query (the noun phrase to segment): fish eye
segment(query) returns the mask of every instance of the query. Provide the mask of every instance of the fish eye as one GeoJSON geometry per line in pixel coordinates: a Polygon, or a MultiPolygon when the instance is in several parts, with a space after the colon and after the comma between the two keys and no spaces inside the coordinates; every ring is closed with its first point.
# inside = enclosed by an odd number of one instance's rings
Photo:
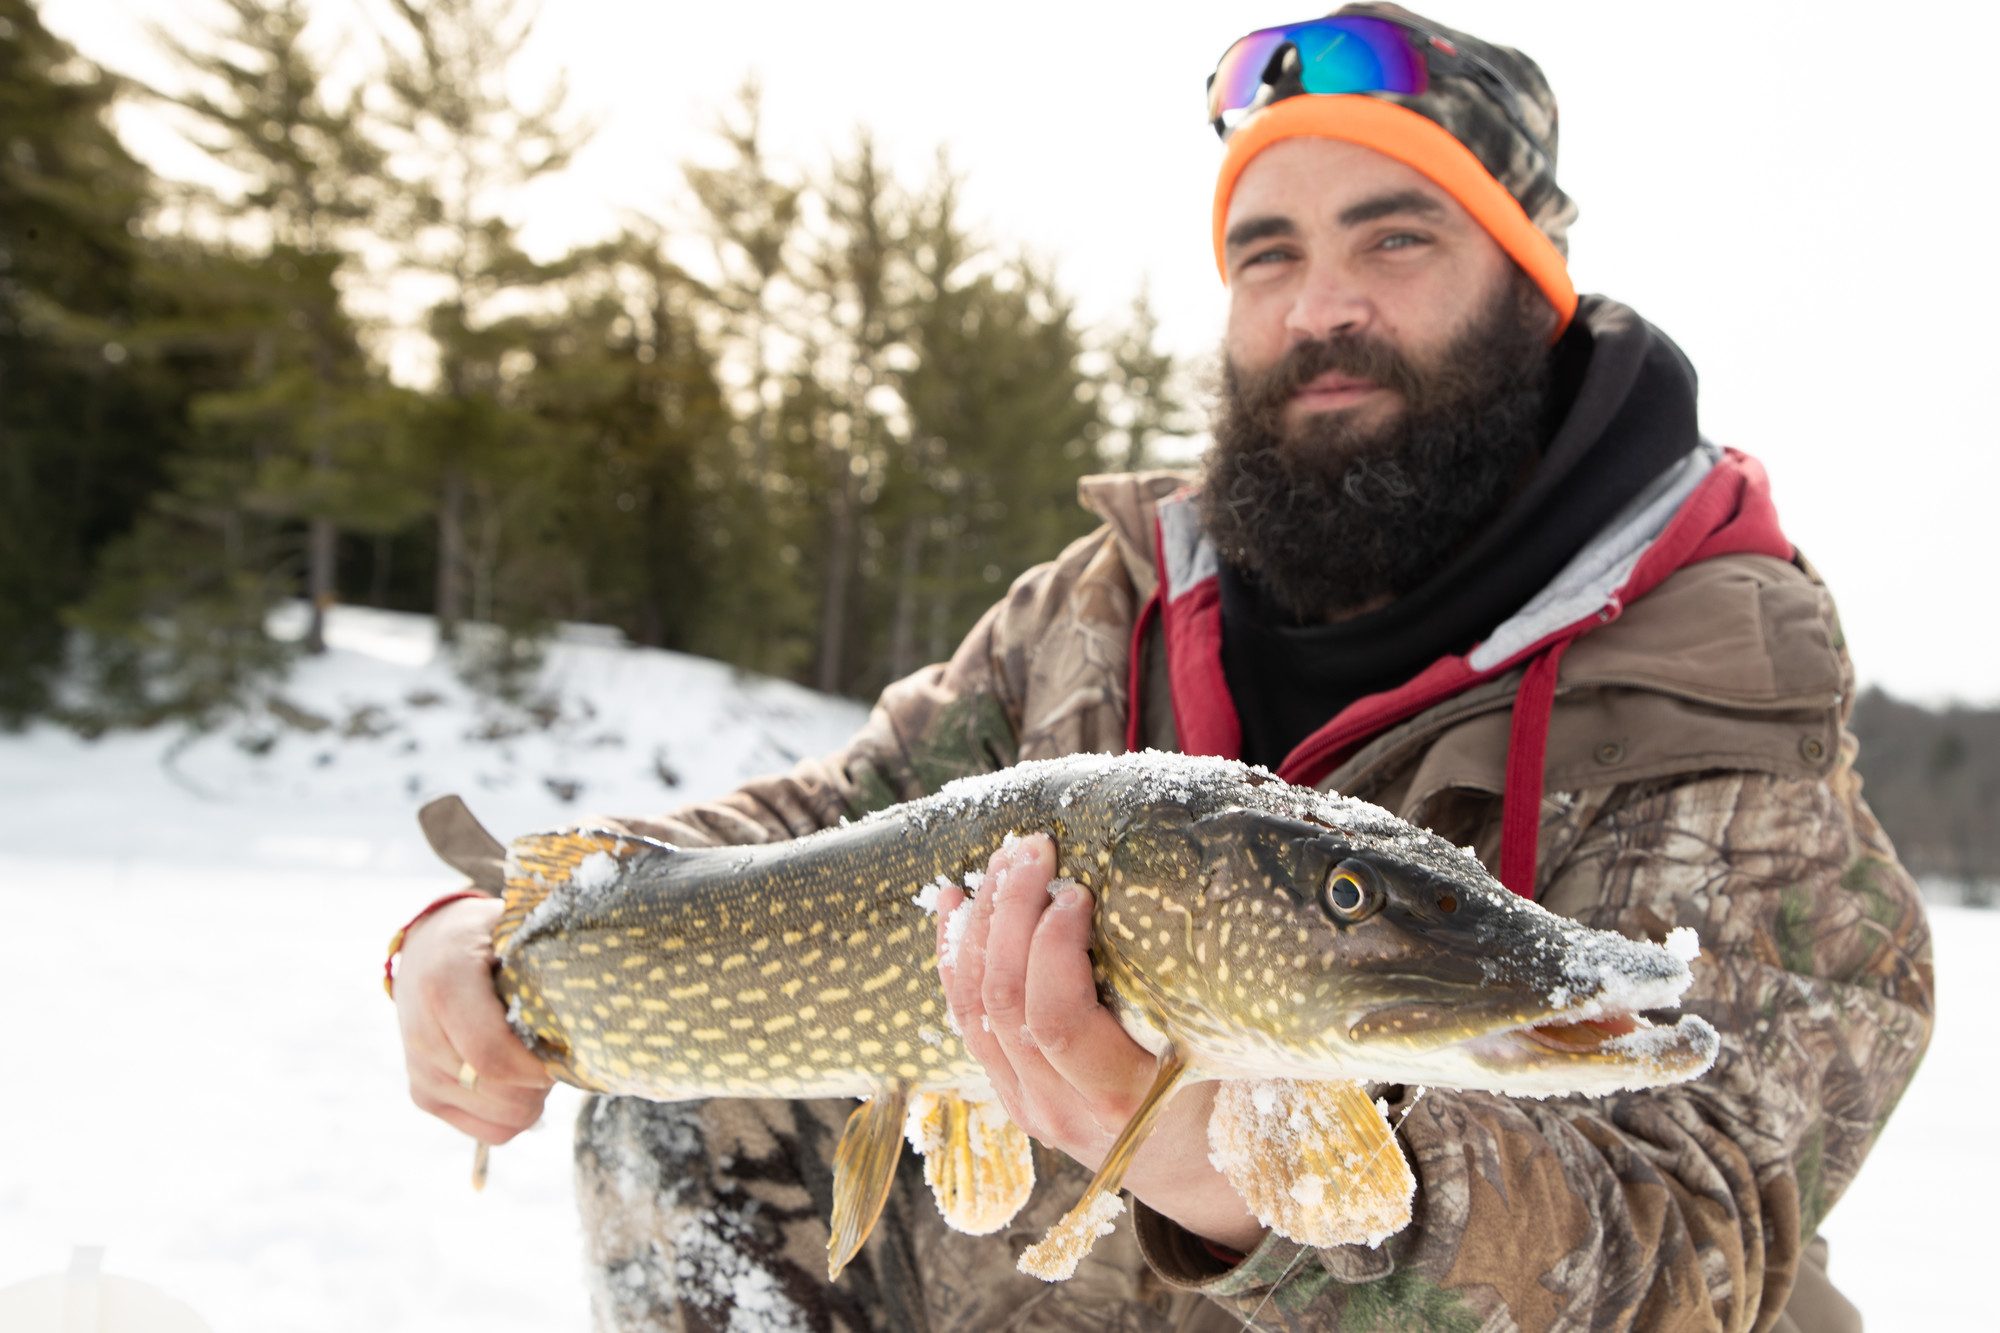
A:
{"type": "Polygon", "coordinates": [[[1374,913],[1381,904],[1383,897],[1379,876],[1371,866],[1357,859],[1348,859],[1338,864],[1330,874],[1321,893],[1322,906],[1329,916],[1337,922],[1348,924],[1358,923],[1374,913]]]}

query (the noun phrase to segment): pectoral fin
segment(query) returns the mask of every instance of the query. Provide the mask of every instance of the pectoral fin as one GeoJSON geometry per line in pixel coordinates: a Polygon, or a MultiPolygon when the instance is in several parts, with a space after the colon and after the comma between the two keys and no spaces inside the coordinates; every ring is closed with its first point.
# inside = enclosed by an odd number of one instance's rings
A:
{"type": "Polygon", "coordinates": [[[1023,1253],[1017,1264],[1020,1271],[1047,1281],[1068,1280],[1099,1236],[1110,1234],[1123,1205],[1117,1193],[1125,1171],[1155,1125],[1162,1110],[1190,1068],[1187,1062],[1171,1047],[1161,1056],[1155,1080],[1144,1101],[1114,1142],[1104,1162],[1077,1204],[1047,1231],[1043,1239],[1023,1253]]]}
{"type": "Polygon", "coordinates": [[[1032,1192],[1034,1181],[1032,1151],[1026,1135],[1009,1117],[997,1101],[966,1101],[953,1092],[918,1095],[908,1125],[911,1145],[924,1154],[926,1179],[932,1188],[940,1213],[951,1227],[966,1234],[983,1235],[998,1230],[1012,1220],[1032,1192]]]}
{"type": "Polygon", "coordinates": [[[1410,1222],[1415,1180],[1387,1122],[1357,1082],[1229,1081],[1219,1086],[1208,1129],[1211,1157],[1262,1223],[1297,1242],[1317,1247],[1358,1243],[1373,1245],[1403,1229],[1410,1222]]]}
{"type": "Polygon", "coordinates": [[[904,1124],[911,1086],[900,1082],[883,1089],[851,1114],[835,1151],[832,1219],[828,1250],[829,1280],[837,1279],[870,1234],[886,1201],[901,1153],[904,1124]]]}

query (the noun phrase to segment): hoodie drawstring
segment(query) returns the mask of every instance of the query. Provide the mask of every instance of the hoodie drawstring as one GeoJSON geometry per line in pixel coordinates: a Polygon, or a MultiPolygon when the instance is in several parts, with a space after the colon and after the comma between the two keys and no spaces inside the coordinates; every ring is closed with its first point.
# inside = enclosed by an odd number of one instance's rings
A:
{"type": "Polygon", "coordinates": [[[1561,656],[1572,639],[1559,640],[1529,662],[1513,706],[1502,809],[1500,880],[1511,892],[1531,900],[1535,898],[1541,798],[1543,794],[1546,750],[1561,656]]]}

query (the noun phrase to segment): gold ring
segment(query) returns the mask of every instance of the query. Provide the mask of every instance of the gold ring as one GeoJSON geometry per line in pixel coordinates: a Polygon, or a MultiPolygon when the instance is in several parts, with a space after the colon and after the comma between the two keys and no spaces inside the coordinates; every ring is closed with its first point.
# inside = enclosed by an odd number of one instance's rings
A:
{"type": "Polygon", "coordinates": [[[463,1061],[457,1075],[457,1080],[460,1086],[469,1091],[475,1089],[478,1079],[478,1074],[469,1061],[463,1061]]]}

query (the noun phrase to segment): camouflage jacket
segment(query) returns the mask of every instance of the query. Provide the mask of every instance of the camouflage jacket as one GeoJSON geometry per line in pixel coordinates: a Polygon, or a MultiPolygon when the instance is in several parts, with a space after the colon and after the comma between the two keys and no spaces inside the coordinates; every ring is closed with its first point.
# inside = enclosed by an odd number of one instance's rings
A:
{"type": "MultiPolygon", "coordinates": [[[[1549,734],[1536,889],[1543,904],[1593,925],[1658,940],[1676,924],[1696,927],[1704,946],[1687,1004],[1723,1033],[1718,1065],[1694,1084],[1598,1099],[1515,1100],[1479,1093],[1386,1089],[1419,1181],[1414,1224],[1379,1247],[1309,1251],[1276,1235],[1234,1266],[1147,1209],[1099,1246],[1070,1283],[1047,1285],[1014,1271],[1014,1258],[1080,1194],[1089,1172],[1038,1148],[1039,1186],[1025,1210],[1000,1236],[968,1237],[945,1228],[909,1153],[880,1226],[838,1284],[823,1279],[832,1149],[851,1104],[722,1101],[672,1105],[594,1098],[579,1121],[579,1184],[601,1328],[1001,1329],[1766,1330],[1779,1326],[1815,1228],[1850,1182],[1916,1067],[1931,1029],[1930,942],[1917,892],[1861,798],[1845,716],[1853,679],[1830,598],[1804,561],[1735,554],[1688,566],[1563,657],[1549,734]]],[[[1159,475],[1087,479],[1082,497],[1106,524],[1015,584],[950,659],[889,687],[849,748],[708,803],[625,825],[690,846],[788,838],[1020,759],[1125,749],[1136,681],[1142,740],[1173,747],[1172,708],[1153,663],[1132,671],[1134,619],[1154,590],[1155,507],[1180,479],[1159,475]]],[[[1473,688],[1379,735],[1325,779],[1495,858],[1514,677],[1473,688]]]]}

